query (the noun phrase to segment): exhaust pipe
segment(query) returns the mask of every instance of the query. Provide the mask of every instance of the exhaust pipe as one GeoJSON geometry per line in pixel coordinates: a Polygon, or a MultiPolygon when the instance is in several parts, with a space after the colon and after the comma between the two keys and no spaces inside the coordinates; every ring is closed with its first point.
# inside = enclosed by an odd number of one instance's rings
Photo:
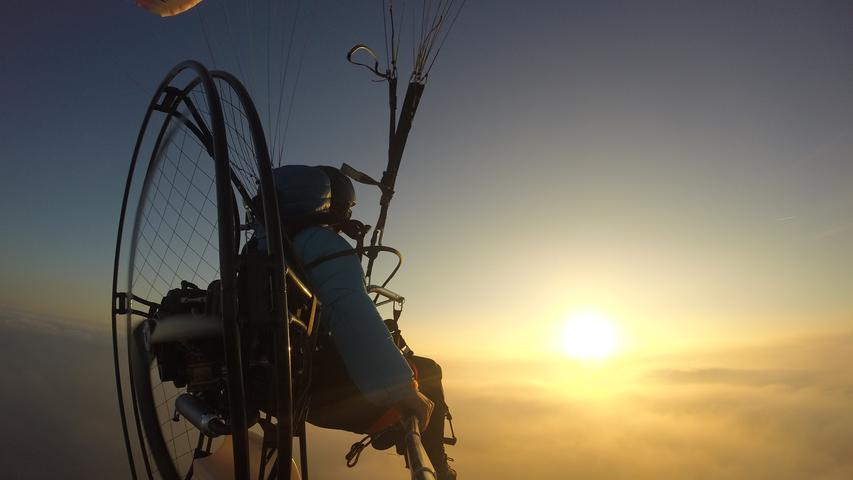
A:
{"type": "Polygon", "coordinates": [[[219,413],[199,398],[190,394],[185,393],[178,396],[175,402],[176,413],[182,416],[205,435],[209,437],[214,437],[230,434],[230,428],[225,422],[221,414],[219,413]]]}

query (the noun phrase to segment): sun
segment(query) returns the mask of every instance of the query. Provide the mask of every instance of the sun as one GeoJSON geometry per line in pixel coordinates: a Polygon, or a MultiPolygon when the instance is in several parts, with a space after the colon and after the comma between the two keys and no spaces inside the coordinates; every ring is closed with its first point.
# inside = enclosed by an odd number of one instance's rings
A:
{"type": "Polygon", "coordinates": [[[584,310],[570,313],[562,329],[560,337],[560,347],[565,354],[576,359],[587,360],[602,360],[614,355],[618,348],[618,333],[614,323],[603,314],[594,310],[584,310]]]}

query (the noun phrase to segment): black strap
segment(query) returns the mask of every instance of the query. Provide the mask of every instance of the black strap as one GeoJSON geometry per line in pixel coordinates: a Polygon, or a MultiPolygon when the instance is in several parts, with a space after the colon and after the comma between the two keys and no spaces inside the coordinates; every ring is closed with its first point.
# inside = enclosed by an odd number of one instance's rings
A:
{"type": "Polygon", "coordinates": [[[360,254],[361,249],[356,248],[350,249],[323,256],[315,260],[304,265],[304,269],[307,271],[312,269],[320,264],[334,259],[343,257],[351,255],[360,254]]]}
{"type": "Polygon", "coordinates": [[[449,407],[445,415],[445,418],[449,424],[451,433],[451,437],[443,437],[443,443],[452,446],[456,445],[458,440],[455,433],[453,426],[453,418],[450,412],[449,407]]]}
{"type": "Polygon", "coordinates": [[[348,219],[337,224],[341,231],[349,237],[357,242],[358,246],[361,247],[364,242],[364,238],[371,227],[371,226],[357,220],[348,219]]]}
{"type": "Polygon", "coordinates": [[[372,441],[371,435],[367,435],[360,440],[352,445],[350,450],[345,457],[347,461],[347,467],[351,468],[356,465],[362,452],[372,441]]]}
{"type": "Polygon", "coordinates": [[[341,251],[324,256],[303,265],[305,270],[310,270],[320,264],[334,259],[352,255],[365,255],[371,258],[375,258],[378,253],[384,251],[390,252],[399,256],[401,255],[399,251],[391,247],[383,246],[369,246],[365,247],[360,247],[341,251]]]}
{"type": "Polygon", "coordinates": [[[363,238],[371,227],[357,220],[347,218],[332,212],[321,212],[310,214],[295,218],[287,218],[285,222],[285,230],[292,236],[311,226],[325,225],[337,227],[355,241],[363,238]]]}

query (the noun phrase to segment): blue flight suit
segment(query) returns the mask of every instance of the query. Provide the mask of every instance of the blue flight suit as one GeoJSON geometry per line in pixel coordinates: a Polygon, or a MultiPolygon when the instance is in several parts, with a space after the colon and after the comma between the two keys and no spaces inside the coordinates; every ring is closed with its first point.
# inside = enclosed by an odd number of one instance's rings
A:
{"type": "MultiPolygon", "coordinates": [[[[322,262],[311,269],[309,273],[312,287],[322,303],[321,324],[327,329],[349,376],[367,400],[378,406],[391,406],[414,392],[412,386],[413,372],[393,340],[365,287],[363,269],[356,255],[348,255],[322,262]]],[[[330,228],[317,226],[300,231],[292,241],[296,255],[306,264],[328,255],[352,249],[350,244],[330,228]]]]}

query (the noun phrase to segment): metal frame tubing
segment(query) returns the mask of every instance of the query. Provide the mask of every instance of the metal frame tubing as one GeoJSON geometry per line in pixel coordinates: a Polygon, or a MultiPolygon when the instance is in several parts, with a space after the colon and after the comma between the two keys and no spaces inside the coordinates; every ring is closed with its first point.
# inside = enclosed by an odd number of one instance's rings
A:
{"type": "Polygon", "coordinates": [[[292,387],[289,321],[286,299],[286,283],[284,279],[286,267],[277,197],[268,150],[263,130],[255,107],[247,91],[240,81],[228,72],[214,70],[211,75],[226,82],[235,92],[244,109],[250,128],[257,158],[265,227],[267,232],[267,239],[271,276],[271,304],[275,322],[272,326],[274,338],[273,346],[276,408],[277,423],[277,472],[280,480],[290,480],[291,472],[290,464],[293,453],[292,387]]]}
{"type": "Polygon", "coordinates": [[[405,440],[405,452],[406,458],[411,474],[411,480],[436,480],[436,475],[422,444],[421,437],[416,417],[410,417],[404,420],[406,433],[405,440]]]}
{"type": "MultiPolygon", "coordinates": [[[[158,87],[148,107],[135,144],[124,191],[117,235],[111,300],[113,349],[117,394],[124,437],[132,478],[136,478],[135,468],[124,406],[118,350],[116,302],[121,243],[126,217],[128,200],[139,155],[151,117],[164,91],[179,74],[186,70],[192,70],[202,84],[209,108],[212,136],[212,153],[215,165],[220,251],[220,268],[222,291],[222,316],[226,362],[229,374],[227,386],[233,435],[235,480],[249,480],[248,433],[239,331],[237,320],[236,279],[236,243],[234,219],[235,213],[231,187],[225,124],[218,93],[210,73],[200,62],[189,60],[180,63],[169,72],[158,87]]],[[[127,318],[128,341],[132,341],[133,336],[130,330],[130,314],[127,318]]],[[[140,428],[138,415],[135,425],[140,428]]]]}

